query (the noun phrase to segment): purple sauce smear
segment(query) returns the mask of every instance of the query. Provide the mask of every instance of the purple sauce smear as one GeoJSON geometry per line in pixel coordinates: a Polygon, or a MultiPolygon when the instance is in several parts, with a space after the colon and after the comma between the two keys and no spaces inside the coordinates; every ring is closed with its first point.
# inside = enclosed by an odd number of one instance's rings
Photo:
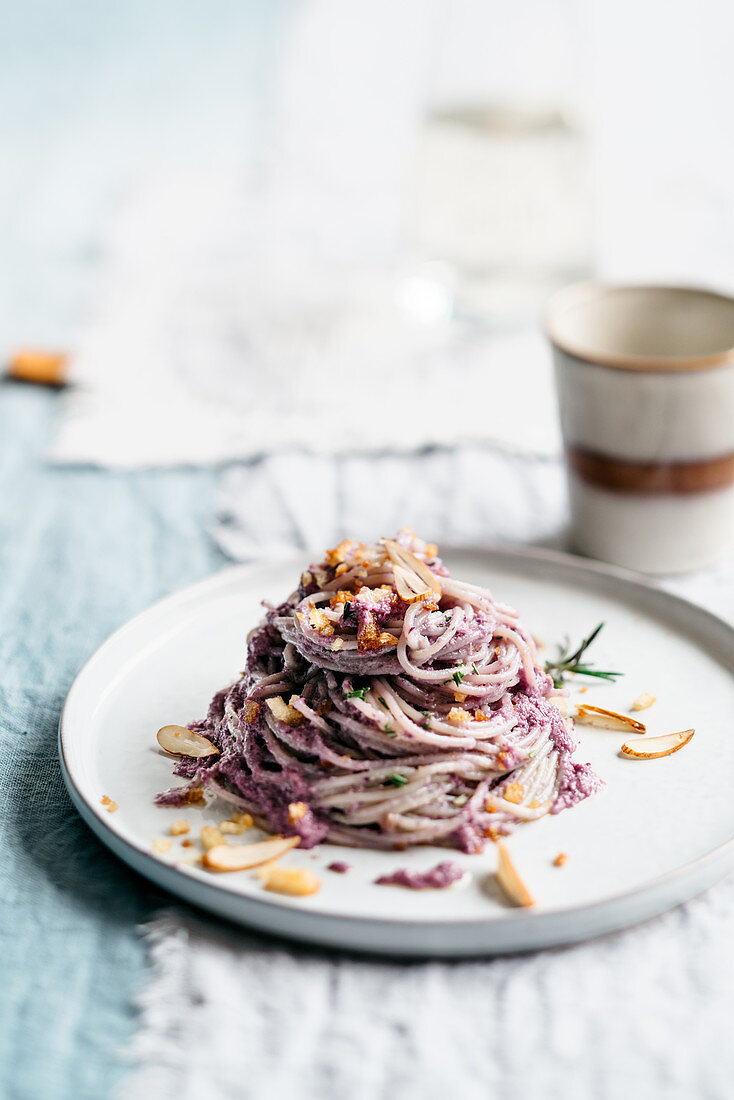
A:
{"type": "Polygon", "coordinates": [[[392,873],[380,876],[375,880],[375,884],[386,885],[393,885],[415,890],[434,889],[443,889],[452,885],[463,877],[464,871],[453,861],[443,861],[426,872],[411,871],[403,867],[392,873]]]}

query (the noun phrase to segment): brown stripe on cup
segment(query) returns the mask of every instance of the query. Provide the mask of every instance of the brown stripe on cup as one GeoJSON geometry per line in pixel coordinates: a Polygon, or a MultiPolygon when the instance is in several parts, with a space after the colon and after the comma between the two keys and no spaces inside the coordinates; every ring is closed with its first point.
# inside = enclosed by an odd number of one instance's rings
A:
{"type": "Polygon", "coordinates": [[[657,462],[645,463],[624,461],[568,444],[566,450],[569,466],[576,475],[588,484],[614,492],[647,495],[670,494],[690,494],[726,488],[734,483],[734,453],[710,459],[682,462],[657,462]]]}

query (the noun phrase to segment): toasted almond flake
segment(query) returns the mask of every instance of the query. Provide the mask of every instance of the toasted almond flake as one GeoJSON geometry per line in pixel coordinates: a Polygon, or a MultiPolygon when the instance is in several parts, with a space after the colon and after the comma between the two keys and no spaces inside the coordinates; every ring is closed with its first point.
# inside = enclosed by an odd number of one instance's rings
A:
{"type": "Polygon", "coordinates": [[[251,828],[254,824],[254,819],[250,813],[245,812],[243,813],[233,813],[231,816],[231,820],[247,828],[251,828]]]}
{"type": "Polygon", "coordinates": [[[230,820],[224,820],[219,823],[219,832],[223,835],[240,835],[246,831],[247,827],[243,824],[230,820]]]}
{"type": "Polygon", "coordinates": [[[622,746],[622,752],[630,756],[641,759],[654,759],[670,755],[685,746],[692,739],[695,729],[689,729],[653,738],[647,738],[643,741],[625,742],[622,746]]]}
{"type": "Polygon", "coordinates": [[[290,868],[269,866],[261,869],[257,872],[257,877],[262,879],[266,890],[293,896],[307,896],[318,892],[321,886],[320,878],[310,869],[290,868]]]}
{"type": "Polygon", "coordinates": [[[266,840],[250,844],[234,845],[219,845],[206,850],[202,860],[204,866],[217,871],[235,871],[248,869],[278,858],[299,844],[300,837],[274,837],[266,840]]]}
{"type": "Polygon", "coordinates": [[[303,818],[308,811],[308,807],[306,803],[302,802],[294,802],[289,804],[287,814],[288,820],[290,824],[294,824],[303,818]]]}
{"type": "Polygon", "coordinates": [[[536,904],[517,871],[504,844],[498,839],[496,843],[498,855],[498,865],[496,875],[497,881],[510,901],[517,906],[528,907],[536,904]]]}
{"type": "Polygon", "coordinates": [[[567,861],[568,857],[565,852],[559,852],[553,860],[553,865],[556,867],[560,867],[564,866],[567,861]]]}
{"type": "Polygon", "coordinates": [[[577,710],[576,719],[578,723],[592,726],[629,732],[646,733],[646,727],[643,723],[624,714],[607,709],[582,703],[577,710]]]}
{"type": "Polygon", "coordinates": [[[396,590],[401,599],[409,603],[428,597],[441,596],[441,586],[439,578],[416,556],[393,540],[381,539],[382,543],[393,566],[393,573],[396,590]]]}
{"type": "Polygon", "coordinates": [[[154,851],[160,854],[164,854],[171,849],[173,842],[171,838],[155,838],[152,842],[152,847],[154,851]]]}
{"type": "Polygon", "coordinates": [[[340,563],[336,568],[335,572],[335,576],[339,576],[348,571],[350,567],[345,563],[340,563]]]}
{"type": "Polygon", "coordinates": [[[452,724],[462,724],[460,723],[471,721],[472,717],[471,713],[462,707],[452,707],[449,711],[447,717],[447,721],[452,724]]]}
{"type": "Polygon", "coordinates": [[[293,727],[298,726],[303,720],[303,715],[292,706],[286,703],[282,696],[273,696],[266,700],[268,706],[275,718],[287,725],[293,727]]]}
{"type": "Polygon", "coordinates": [[[101,803],[106,809],[108,813],[112,813],[116,812],[119,808],[117,803],[104,794],[101,798],[101,803]]]}
{"type": "Polygon", "coordinates": [[[455,691],[454,694],[454,698],[456,702],[461,703],[465,702],[468,696],[464,693],[455,691]]]}
{"type": "Polygon", "coordinates": [[[336,652],[342,649],[344,645],[344,639],[338,636],[331,644],[331,648],[332,652],[336,652]]]}
{"type": "Polygon", "coordinates": [[[656,696],[646,692],[638,696],[633,703],[632,708],[635,711],[645,710],[652,706],[656,701],[656,696]]]}
{"type": "Polygon", "coordinates": [[[525,793],[524,787],[520,783],[515,781],[509,784],[501,794],[505,801],[508,801],[517,804],[521,803],[525,793]]]}
{"type": "Polygon", "coordinates": [[[168,725],[161,728],[156,735],[159,746],[172,755],[184,755],[198,758],[202,758],[219,753],[219,749],[207,738],[200,734],[178,725],[168,725]]]}
{"type": "Polygon", "coordinates": [[[187,834],[190,830],[190,824],[184,819],[177,819],[171,823],[170,832],[172,836],[177,836],[187,834]]]}
{"type": "Polygon", "coordinates": [[[217,827],[207,825],[202,827],[200,834],[201,843],[206,850],[225,844],[223,835],[217,827]]]}
{"type": "Polygon", "coordinates": [[[302,573],[301,578],[301,583],[304,588],[308,587],[311,583],[313,579],[313,576],[311,572],[307,570],[302,573]]]}
{"type": "Polygon", "coordinates": [[[428,585],[416,574],[398,565],[393,565],[393,576],[396,590],[401,599],[408,604],[435,596],[435,589],[428,585]]]}
{"type": "Polygon", "coordinates": [[[399,639],[394,635],[388,632],[380,632],[378,639],[378,644],[380,648],[385,647],[398,646],[399,639]]]}

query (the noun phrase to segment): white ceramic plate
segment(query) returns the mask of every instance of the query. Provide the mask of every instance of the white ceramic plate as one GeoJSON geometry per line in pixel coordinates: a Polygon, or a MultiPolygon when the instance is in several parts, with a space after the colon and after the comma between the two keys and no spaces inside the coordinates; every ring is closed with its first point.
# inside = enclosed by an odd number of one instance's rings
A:
{"type": "Polygon", "coordinates": [[[155,793],[178,782],[171,774],[171,760],[158,750],[154,732],[165,723],[185,723],[204,714],[213,692],[235,679],[244,662],[245,635],[261,614],[260,600],[286,597],[305,561],[232,568],[161,601],[117,631],[87,663],[71,688],[60,723],[60,755],[67,787],[80,813],[103,842],[137,871],[191,903],[241,923],[302,940],[363,951],[425,956],[507,952],[577,941],[641,921],[696,894],[734,867],[734,814],[730,782],[734,771],[734,630],[709,613],[618,570],[545,551],[460,550],[443,553],[454,574],[489,586],[498,598],[515,606],[532,632],[550,645],[567,635],[578,641],[602,619],[607,623],[592,653],[598,667],[620,669],[626,674],[615,684],[591,682],[581,699],[625,711],[642,691],[657,695],[657,702],[644,716],[651,734],[696,727],[692,743],[670,757],[645,762],[620,756],[622,734],[580,727],[579,760],[589,760],[608,785],[605,792],[563,813],[520,828],[508,841],[512,854],[537,902],[532,911],[509,908],[492,883],[497,854],[491,842],[482,856],[467,856],[432,847],[391,854],[323,846],[313,852],[290,852],[284,862],[314,868],[323,882],[319,893],[303,899],[266,893],[252,872],[217,875],[181,861],[195,853],[175,839],[170,852],[159,856],[150,848],[154,837],[165,837],[174,817],[187,817],[195,837],[201,825],[229,817],[225,805],[211,800],[205,808],[169,809],[153,805],[155,793]],[[402,866],[426,870],[445,857],[459,860],[469,874],[449,890],[417,892],[373,884],[376,876],[402,866]],[[328,871],[327,864],[342,858],[353,866],[347,876],[328,871]],[[567,865],[557,869],[551,861],[560,850],[568,854],[567,865]],[[100,801],[106,795],[120,807],[110,815],[100,801]]]}

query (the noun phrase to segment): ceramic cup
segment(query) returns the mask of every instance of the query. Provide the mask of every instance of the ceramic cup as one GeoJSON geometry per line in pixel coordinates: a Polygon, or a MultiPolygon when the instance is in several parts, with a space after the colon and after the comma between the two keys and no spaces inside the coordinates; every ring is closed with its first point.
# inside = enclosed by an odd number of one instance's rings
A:
{"type": "Polygon", "coordinates": [[[583,283],[564,289],[549,302],[546,331],[552,345],[569,484],[574,547],[582,553],[626,567],[657,574],[688,571],[712,563],[734,548],[734,299],[708,291],[678,287],[622,286],[583,283]]]}

